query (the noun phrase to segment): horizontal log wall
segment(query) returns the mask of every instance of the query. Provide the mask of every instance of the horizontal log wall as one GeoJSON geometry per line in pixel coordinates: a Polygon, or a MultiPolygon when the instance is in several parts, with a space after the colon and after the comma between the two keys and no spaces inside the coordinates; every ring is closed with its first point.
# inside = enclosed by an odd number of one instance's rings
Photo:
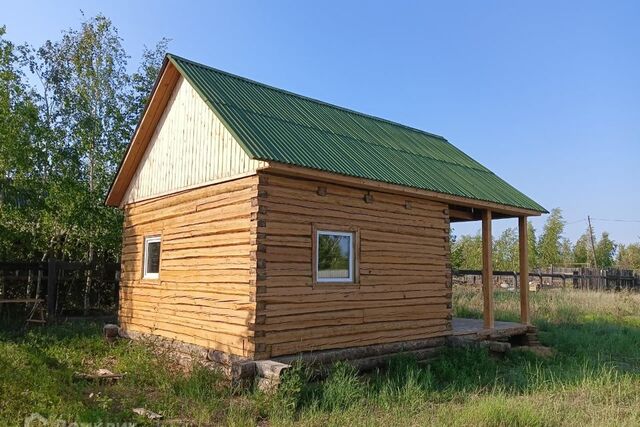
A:
{"type": "Polygon", "coordinates": [[[448,210],[445,204],[385,193],[381,193],[271,174],[260,172],[259,216],[257,266],[256,358],[266,358],[306,351],[341,348],[413,340],[446,335],[450,329],[451,303],[449,252],[449,223],[448,210]],[[312,276],[312,231],[314,224],[326,228],[358,227],[360,237],[360,252],[358,256],[359,284],[314,284],[312,276]]]}
{"type": "Polygon", "coordinates": [[[119,318],[121,327],[128,331],[157,335],[237,355],[252,357],[254,350],[253,333],[256,305],[255,299],[257,214],[258,176],[249,177],[205,187],[147,201],[131,204],[125,207],[119,318]],[[162,235],[159,280],[142,279],[142,264],[144,235],[162,235]]]}

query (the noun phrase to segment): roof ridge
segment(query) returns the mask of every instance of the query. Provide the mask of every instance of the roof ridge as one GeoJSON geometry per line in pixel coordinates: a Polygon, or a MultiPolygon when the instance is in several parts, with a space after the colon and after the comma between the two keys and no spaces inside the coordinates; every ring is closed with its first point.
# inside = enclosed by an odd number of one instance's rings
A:
{"type": "Polygon", "coordinates": [[[268,117],[273,120],[290,124],[291,125],[310,129],[314,129],[320,132],[337,136],[351,140],[361,144],[370,145],[397,152],[416,156],[445,164],[472,169],[479,172],[488,173],[495,175],[492,171],[480,164],[471,166],[458,163],[444,159],[440,159],[424,154],[411,152],[406,150],[392,147],[350,136],[343,133],[337,133],[330,130],[316,128],[312,128],[306,125],[259,112],[246,109],[230,103],[212,100],[208,101],[212,103],[225,106],[239,110],[249,114],[254,114],[264,117],[268,117]]]}
{"type": "Polygon", "coordinates": [[[440,139],[450,144],[450,142],[443,136],[414,127],[390,120],[334,104],[287,90],[263,83],[204,64],[177,55],[170,53],[166,53],[167,57],[177,60],[189,63],[193,65],[219,73],[245,82],[272,90],[291,96],[303,99],[332,108],[344,111],[348,113],[396,126],[399,126],[412,131],[440,139]]]}

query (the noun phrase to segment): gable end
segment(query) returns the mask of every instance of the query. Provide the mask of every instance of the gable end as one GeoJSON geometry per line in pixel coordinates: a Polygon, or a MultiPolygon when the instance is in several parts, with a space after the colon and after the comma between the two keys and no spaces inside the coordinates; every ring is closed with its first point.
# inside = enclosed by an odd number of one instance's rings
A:
{"type": "Polygon", "coordinates": [[[108,205],[121,207],[130,203],[253,174],[264,162],[251,159],[230,132],[187,80],[183,78],[171,63],[166,63],[149,105],[137,130],[106,201],[108,205]]]}

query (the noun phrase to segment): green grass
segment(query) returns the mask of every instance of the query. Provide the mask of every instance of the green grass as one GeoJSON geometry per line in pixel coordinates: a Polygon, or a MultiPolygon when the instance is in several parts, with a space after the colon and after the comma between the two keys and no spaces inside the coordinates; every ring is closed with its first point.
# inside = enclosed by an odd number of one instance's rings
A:
{"type": "MultiPolygon", "coordinates": [[[[543,359],[527,352],[512,352],[502,359],[495,359],[483,350],[447,349],[432,364],[424,365],[410,359],[393,359],[386,369],[359,376],[346,364],[336,364],[325,381],[311,382],[303,367],[294,367],[276,393],[267,394],[254,390],[232,389],[220,375],[204,368],[196,368],[188,372],[176,367],[163,352],[147,343],[120,341],[111,346],[102,339],[100,324],[76,323],[26,331],[4,329],[0,334],[0,425],[22,425],[24,417],[35,412],[51,418],[82,422],[133,422],[141,426],[151,422],[132,413],[133,407],[145,407],[179,423],[250,426],[261,425],[358,426],[362,425],[543,426],[566,425],[640,425],[640,295],[590,293],[552,290],[532,294],[531,302],[534,321],[539,328],[541,341],[557,351],[553,358],[543,359]],[[124,379],[112,385],[101,385],[73,379],[74,371],[90,371],[98,368],[127,373],[124,379]]],[[[477,289],[458,287],[454,293],[455,315],[480,317],[482,301],[477,289]]],[[[516,293],[496,292],[496,318],[503,320],[517,320],[519,303],[516,293]]]]}

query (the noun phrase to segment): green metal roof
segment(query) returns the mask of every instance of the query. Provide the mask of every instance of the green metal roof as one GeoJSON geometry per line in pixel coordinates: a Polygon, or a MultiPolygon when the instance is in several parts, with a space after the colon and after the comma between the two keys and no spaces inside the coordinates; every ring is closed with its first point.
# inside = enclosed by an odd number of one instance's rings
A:
{"type": "Polygon", "coordinates": [[[396,123],[339,107],[262,84],[169,54],[168,58],[225,124],[251,158],[288,164],[406,186],[542,212],[547,212],[544,208],[448,142],[445,138],[396,123]]]}

